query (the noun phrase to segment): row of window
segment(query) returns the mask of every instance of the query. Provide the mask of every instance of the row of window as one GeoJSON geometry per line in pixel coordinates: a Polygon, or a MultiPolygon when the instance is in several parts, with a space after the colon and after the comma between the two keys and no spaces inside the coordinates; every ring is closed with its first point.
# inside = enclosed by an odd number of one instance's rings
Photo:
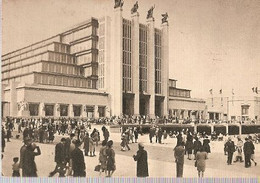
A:
{"type": "Polygon", "coordinates": [[[126,39],[126,37],[131,39],[131,21],[124,19],[123,20],[123,37],[125,37],[126,39]]]}
{"type": "Polygon", "coordinates": [[[92,62],[97,62],[98,58],[97,54],[91,53],[87,53],[89,54],[85,54],[77,57],[77,65],[81,65],[88,64],[92,62]]]}
{"type": "Polygon", "coordinates": [[[33,71],[37,71],[40,72],[42,67],[41,63],[36,63],[38,64],[35,64],[27,66],[21,67],[17,69],[12,70],[2,73],[2,79],[4,79],[17,76],[20,75],[21,75],[33,72],[33,71]]]}
{"type": "Polygon", "coordinates": [[[155,93],[157,94],[161,94],[162,92],[162,86],[161,82],[157,82],[156,80],[155,87],[155,93]]]}
{"type": "Polygon", "coordinates": [[[74,44],[76,45],[71,46],[71,54],[77,53],[83,51],[89,50],[92,49],[96,49],[97,47],[97,42],[91,39],[80,43],[74,44]]]}
{"type": "Polygon", "coordinates": [[[85,37],[92,35],[93,32],[93,36],[94,35],[97,35],[95,34],[94,33],[94,31],[92,31],[92,27],[93,28],[95,27],[90,26],[88,27],[87,27],[77,31],[71,33],[63,36],[62,38],[62,42],[65,43],[69,44],[69,43],[82,38],[85,37]]]}
{"type": "Polygon", "coordinates": [[[148,35],[147,28],[146,26],[141,26],[140,24],[139,33],[139,38],[140,42],[146,42],[147,44],[147,35],[148,37],[147,33],[148,35]]]}
{"type": "MultiPolygon", "coordinates": [[[[84,110],[82,105],[73,105],[72,108],[74,116],[75,117],[80,117],[82,113],[84,111],[85,112],[87,113],[87,117],[91,117],[90,118],[94,117],[94,106],[84,106],[84,110]],[[82,108],[83,110],[82,112],[82,108]]],[[[39,116],[39,104],[37,103],[29,103],[29,110],[30,116],[39,116]]],[[[69,105],[67,104],[60,104],[56,109],[59,113],[60,116],[68,116],[69,110],[69,105]]],[[[55,106],[54,104],[45,104],[44,106],[45,116],[54,116],[54,112],[55,106]]],[[[103,106],[98,106],[98,109],[99,117],[105,117],[105,107],[103,106]]]]}
{"type": "Polygon", "coordinates": [[[147,80],[145,80],[141,79],[139,83],[139,90],[143,92],[147,92],[147,80]]]}
{"type": "Polygon", "coordinates": [[[189,98],[190,96],[190,91],[177,89],[175,88],[171,88],[169,91],[169,95],[175,97],[184,97],[189,98]]]}
{"type": "Polygon", "coordinates": [[[132,83],[130,78],[124,78],[123,76],[123,91],[130,91],[131,93],[132,89],[132,83]]]}
{"type": "Polygon", "coordinates": [[[42,71],[48,72],[59,73],[73,75],[79,75],[83,76],[84,75],[84,71],[83,68],[81,68],[77,66],[68,65],[64,65],[52,63],[43,62],[42,65],[42,71]]]}
{"type": "Polygon", "coordinates": [[[62,86],[77,87],[88,88],[92,88],[96,89],[96,86],[95,81],[91,81],[90,79],[80,78],[76,78],[65,76],[48,75],[46,74],[37,73],[34,77],[34,83],[39,84],[51,85],[62,86]]]}
{"type": "MultiPolygon", "coordinates": [[[[75,64],[75,60],[73,56],[65,54],[52,52],[48,52],[45,54],[48,54],[48,60],[51,61],[60,62],[62,63],[75,64]]],[[[44,60],[46,59],[41,59],[44,60]]]]}
{"type": "Polygon", "coordinates": [[[18,76],[10,79],[2,80],[2,84],[10,84],[10,82],[17,82],[22,83],[33,84],[34,78],[33,79],[33,74],[29,74],[29,75],[18,76]]]}
{"type": "Polygon", "coordinates": [[[19,59],[18,60],[22,59],[20,58],[19,57],[22,55],[24,56],[21,57],[25,57],[23,58],[27,57],[24,55],[22,53],[30,55],[31,53],[30,54],[28,51],[32,50],[32,54],[33,53],[31,56],[37,54],[33,52],[35,51],[37,52],[39,51],[36,51],[36,48],[43,47],[45,45],[55,42],[59,42],[60,38],[60,36],[56,36],[54,37],[49,39],[38,43],[27,47],[20,50],[16,51],[4,56],[2,59],[4,60],[8,58],[13,57],[13,58],[9,59],[10,63],[16,60],[17,60],[18,57],[19,59]],[[23,53],[27,51],[28,53],[23,53]],[[14,56],[18,56],[16,58],[14,56]]]}
{"type": "Polygon", "coordinates": [[[63,44],[59,43],[54,43],[54,49],[53,50],[51,49],[47,49],[49,50],[57,52],[66,53],[70,53],[70,46],[68,45],[63,44]]]}

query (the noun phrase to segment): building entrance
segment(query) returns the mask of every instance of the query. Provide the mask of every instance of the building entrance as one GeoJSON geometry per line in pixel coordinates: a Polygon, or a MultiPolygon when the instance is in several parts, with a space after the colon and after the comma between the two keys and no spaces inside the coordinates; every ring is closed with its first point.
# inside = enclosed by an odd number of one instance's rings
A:
{"type": "Polygon", "coordinates": [[[155,99],[155,115],[159,117],[162,117],[163,115],[163,106],[164,98],[162,97],[156,96],[155,99]]]}
{"type": "Polygon", "coordinates": [[[149,104],[150,96],[144,95],[140,95],[139,111],[139,114],[142,115],[149,115],[149,104]]]}
{"type": "Polygon", "coordinates": [[[124,93],[123,96],[123,114],[128,115],[133,115],[134,113],[134,95],[132,94],[124,93]]]}

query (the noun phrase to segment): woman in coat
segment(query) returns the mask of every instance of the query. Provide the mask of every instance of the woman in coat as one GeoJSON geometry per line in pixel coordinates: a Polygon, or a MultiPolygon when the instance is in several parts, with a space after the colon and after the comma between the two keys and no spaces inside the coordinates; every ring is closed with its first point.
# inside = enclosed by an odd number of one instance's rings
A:
{"type": "Polygon", "coordinates": [[[198,175],[199,177],[203,177],[204,175],[205,170],[206,166],[207,152],[204,151],[206,150],[202,147],[201,149],[197,151],[196,157],[196,161],[195,163],[197,167],[198,175]]]}
{"type": "Polygon", "coordinates": [[[115,170],[116,170],[115,161],[115,153],[112,147],[113,145],[113,141],[111,140],[110,139],[107,143],[106,155],[107,157],[107,165],[108,177],[111,177],[115,170]]]}
{"type": "Polygon", "coordinates": [[[138,150],[136,155],[133,156],[134,160],[137,161],[137,177],[147,177],[149,176],[148,169],[147,155],[147,151],[144,150],[144,147],[142,143],[139,143],[138,146],[139,150],[138,150]]]}

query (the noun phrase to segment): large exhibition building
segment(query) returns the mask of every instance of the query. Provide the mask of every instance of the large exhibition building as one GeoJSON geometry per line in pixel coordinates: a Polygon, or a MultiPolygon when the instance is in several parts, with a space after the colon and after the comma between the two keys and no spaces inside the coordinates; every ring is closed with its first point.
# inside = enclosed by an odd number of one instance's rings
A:
{"type": "Polygon", "coordinates": [[[173,80],[169,80],[169,60],[168,25],[167,16],[163,18],[160,28],[156,28],[153,16],[153,8],[149,10],[146,23],[140,23],[137,8],[132,11],[130,20],[123,18],[122,13],[122,4],[114,7],[113,17],[92,18],[50,38],[9,53],[2,56],[2,117],[8,116],[41,117],[47,116],[60,117],[87,117],[91,118],[117,116],[124,114],[131,115],[148,115],[152,118],[159,116],[178,115],[184,117],[195,115],[203,117],[205,113],[205,102],[198,99],[191,99],[190,90],[179,89],[172,85],[173,80]],[[178,101],[194,104],[193,108],[179,106],[178,101]]]}

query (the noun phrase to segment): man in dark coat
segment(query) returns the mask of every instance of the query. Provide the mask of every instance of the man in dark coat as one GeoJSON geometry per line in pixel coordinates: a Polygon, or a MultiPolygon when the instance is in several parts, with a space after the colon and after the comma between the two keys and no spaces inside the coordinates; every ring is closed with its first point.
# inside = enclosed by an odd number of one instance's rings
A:
{"type": "Polygon", "coordinates": [[[231,137],[229,137],[228,140],[225,145],[227,153],[228,153],[227,162],[228,165],[231,165],[232,163],[233,154],[235,151],[235,145],[233,141],[232,142],[231,137]]]}
{"type": "Polygon", "coordinates": [[[155,128],[153,126],[151,129],[150,127],[149,135],[150,143],[152,143],[152,140],[155,134],[155,128]]]}
{"type": "Polygon", "coordinates": [[[51,177],[55,175],[56,173],[60,173],[59,174],[60,177],[64,177],[65,175],[66,170],[65,165],[65,153],[64,149],[65,150],[64,146],[66,139],[64,138],[62,138],[60,143],[58,143],[55,147],[55,158],[56,166],[54,171],[50,172],[49,177],[51,177]]]}
{"type": "Polygon", "coordinates": [[[244,144],[243,151],[244,149],[245,163],[245,167],[247,168],[251,166],[251,162],[250,160],[251,156],[253,153],[253,149],[252,144],[248,138],[245,138],[246,142],[244,144]]]}
{"type": "Polygon", "coordinates": [[[137,161],[137,177],[147,177],[149,176],[148,169],[148,164],[147,159],[148,159],[147,155],[147,151],[145,150],[144,149],[144,145],[141,143],[139,143],[138,146],[139,150],[138,150],[136,155],[133,156],[134,160],[137,161]]]}
{"type": "Polygon", "coordinates": [[[75,148],[71,153],[72,168],[73,172],[73,176],[76,177],[82,177],[86,176],[85,168],[86,170],[85,163],[83,153],[79,148],[80,144],[81,144],[79,140],[76,140],[75,143],[75,148]]]}
{"type": "Polygon", "coordinates": [[[20,160],[19,165],[21,169],[22,167],[22,176],[25,176],[26,174],[24,168],[23,170],[24,165],[23,167],[24,160],[24,156],[27,146],[29,146],[32,142],[32,141],[29,137],[25,137],[24,141],[24,145],[20,148],[20,160]]]}
{"type": "Polygon", "coordinates": [[[2,146],[2,151],[3,153],[6,145],[5,138],[5,131],[3,126],[2,128],[2,132],[1,136],[2,140],[1,138],[2,146]]]}
{"type": "Polygon", "coordinates": [[[176,144],[178,145],[174,148],[174,154],[176,165],[176,171],[177,177],[183,177],[183,173],[184,157],[185,151],[184,147],[185,143],[183,142],[184,141],[180,142],[180,144],[176,144]]]}
{"type": "Polygon", "coordinates": [[[83,140],[84,144],[83,148],[85,152],[85,156],[88,156],[89,150],[89,135],[87,132],[83,140]]]}

